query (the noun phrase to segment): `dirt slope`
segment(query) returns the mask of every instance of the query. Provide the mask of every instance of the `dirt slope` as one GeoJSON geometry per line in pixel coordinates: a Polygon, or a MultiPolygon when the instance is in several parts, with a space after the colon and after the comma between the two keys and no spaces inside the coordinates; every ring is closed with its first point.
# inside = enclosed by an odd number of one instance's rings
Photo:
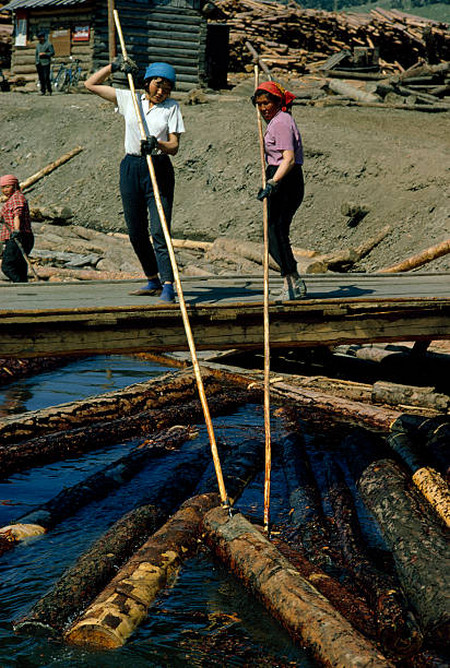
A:
{"type": "MultiPolygon", "coordinates": [[[[370,255],[357,266],[358,270],[373,271],[450,237],[450,139],[448,113],[430,114],[412,111],[341,107],[318,108],[294,106],[294,114],[303,136],[305,155],[306,198],[293,223],[292,238],[295,245],[325,252],[359,244],[388,223],[393,231],[370,255]],[[353,228],[340,208],[347,202],[363,203],[369,210],[368,215],[353,228]]],[[[29,201],[43,205],[68,204],[75,213],[74,223],[102,230],[125,231],[118,185],[118,167],[123,151],[123,121],[111,105],[90,94],[54,94],[51,98],[32,93],[1,93],[1,138],[0,173],[13,172],[22,180],[77,145],[85,147],[82,153],[38,183],[28,193],[29,201]]],[[[211,96],[205,105],[187,105],[180,99],[187,129],[178,156],[174,159],[177,181],[173,236],[212,240],[217,236],[225,235],[257,240],[261,238],[262,207],[255,197],[261,176],[255,111],[247,98],[245,84],[233,93],[211,96]]],[[[425,271],[450,271],[450,255],[425,266],[425,271]]]]}

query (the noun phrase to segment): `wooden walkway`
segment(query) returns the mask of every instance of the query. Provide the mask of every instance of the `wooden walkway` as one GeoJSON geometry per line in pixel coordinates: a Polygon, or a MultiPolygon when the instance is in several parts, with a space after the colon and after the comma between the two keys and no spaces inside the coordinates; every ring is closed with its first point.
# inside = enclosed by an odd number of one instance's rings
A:
{"type": "MultiPolygon", "coordinates": [[[[129,291],[140,285],[142,281],[60,283],[32,282],[25,285],[0,284],[0,357],[28,357],[60,354],[131,353],[141,351],[187,350],[186,338],[178,305],[165,305],[156,298],[129,296],[129,291]]],[[[271,278],[270,297],[271,346],[276,347],[334,345],[346,343],[360,343],[450,339],[450,274],[361,274],[329,275],[307,276],[308,299],[282,303],[276,299],[281,289],[281,278],[271,278]]],[[[262,298],[262,280],[254,276],[226,278],[184,278],[183,286],[197,349],[261,348],[263,337],[262,298]]]]}

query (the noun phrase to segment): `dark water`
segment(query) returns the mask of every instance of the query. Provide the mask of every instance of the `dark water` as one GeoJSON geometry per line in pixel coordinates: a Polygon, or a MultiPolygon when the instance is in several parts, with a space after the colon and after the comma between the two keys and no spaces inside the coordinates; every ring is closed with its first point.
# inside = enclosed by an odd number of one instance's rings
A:
{"type": "MultiPolygon", "coordinates": [[[[48,639],[14,635],[12,621],[22,616],[53,584],[72,563],[115,521],[135,505],[153,482],[164,476],[165,461],[159,459],[116,492],[104,499],[89,505],[42,537],[25,542],[0,558],[0,667],[91,667],[155,666],[249,666],[261,665],[309,667],[313,665],[304,652],[294,646],[287,635],[252,598],[248,596],[232,577],[203,553],[185,564],[173,587],[162,592],[145,621],[123,648],[109,653],[79,650],[48,639]]],[[[14,397],[12,411],[36,409],[119,388],[164,372],[164,367],[133,358],[105,356],[86,359],[51,372],[41,374],[0,389],[0,404],[4,407],[14,397]]],[[[76,458],[21,472],[0,483],[0,527],[10,523],[33,507],[55,496],[63,487],[72,485],[126,453],[136,443],[114,444],[76,458]]],[[[215,419],[214,424],[218,441],[231,443],[263,433],[262,406],[248,405],[231,416],[215,419]]],[[[262,523],[263,478],[259,475],[247,489],[238,505],[239,510],[262,523]]],[[[271,508],[273,522],[288,513],[283,474],[275,462],[272,475],[273,489],[271,508]]],[[[183,446],[188,451],[207,441],[206,429],[200,424],[198,439],[183,446]]],[[[273,426],[274,438],[279,427],[275,419],[273,426]]]]}

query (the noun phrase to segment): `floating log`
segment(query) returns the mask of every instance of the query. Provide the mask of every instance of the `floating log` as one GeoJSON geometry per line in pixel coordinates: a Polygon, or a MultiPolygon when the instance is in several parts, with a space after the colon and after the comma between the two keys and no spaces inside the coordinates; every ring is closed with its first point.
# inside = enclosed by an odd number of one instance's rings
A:
{"type": "Polygon", "coordinates": [[[389,404],[394,406],[407,405],[421,406],[444,412],[447,411],[450,405],[450,398],[448,395],[437,393],[433,387],[419,387],[383,381],[378,381],[373,384],[372,399],[375,403],[389,404]]]}
{"type": "Polygon", "coordinates": [[[450,528],[450,488],[436,470],[429,466],[424,466],[421,460],[420,453],[418,452],[412,439],[408,433],[395,431],[388,436],[387,443],[394,452],[401,457],[412,473],[412,480],[417,487],[443,522],[450,528]]]}
{"type": "Polygon", "coordinates": [[[352,627],[349,623],[311,583],[300,575],[283,555],[253,526],[240,513],[230,517],[222,508],[217,508],[206,514],[203,522],[206,532],[206,541],[217,556],[250,590],[284,626],[296,642],[308,647],[321,666],[392,666],[373,644],[352,627]]]}
{"type": "Polygon", "coordinates": [[[119,459],[71,487],[66,487],[57,495],[49,501],[20,517],[11,526],[0,528],[0,554],[5,551],[7,547],[11,549],[14,545],[10,538],[11,531],[16,537],[16,543],[22,540],[19,536],[21,527],[32,526],[36,532],[32,535],[38,535],[51,529],[65,519],[74,514],[81,508],[95,500],[103,498],[129,480],[153,459],[163,456],[172,450],[180,447],[186,440],[196,437],[196,432],[188,427],[176,426],[151,438],[119,459]]]}
{"type": "Polygon", "coordinates": [[[448,542],[443,529],[432,516],[424,513],[419,502],[418,493],[410,487],[407,474],[391,460],[381,460],[370,465],[359,479],[358,486],[364,501],[375,517],[387,544],[393,554],[397,572],[404,590],[419,619],[426,638],[431,643],[444,646],[448,644],[450,636],[450,614],[448,606],[448,594],[450,583],[450,575],[448,567],[448,542]]]}
{"type": "Polygon", "coordinates": [[[433,463],[442,474],[448,479],[450,471],[450,416],[442,415],[431,418],[427,418],[420,416],[414,416],[405,414],[399,417],[391,426],[391,433],[405,432],[420,449],[427,456],[431,458],[433,463]]]}
{"type": "Polygon", "coordinates": [[[129,560],[120,570],[116,576],[84,613],[66,633],[65,638],[70,644],[86,646],[98,649],[113,649],[122,646],[144,618],[160,589],[174,578],[183,560],[193,553],[197,547],[201,521],[205,513],[219,503],[219,496],[214,494],[196,496],[185,502],[181,507],[129,560]]]}
{"type": "Polygon", "coordinates": [[[394,273],[408,271],[423,265],[433,260],[450,253],[450,239],[440,243],[412,256],[401,262],[381,269],[376,273],[394,273]]]}
{"type": "MultiPolygon", "coordinates": [[[[82,428],[53,433],[24,442],[0,448],[0,465],[3,477],[29,467],[41,465],[79,455],[87,451],[105,446],[112,442],[118,442],[138,436],[148,437],[151,433],[174,424],[190,424],[194,421],[202,421],[203,413],[200,401],[196,399],[181,406],[168,407],[164,410],[145,411],[126,417],[94,424],[82,428]]],[[[216,415],[234,411],[239,406],[248,401],[249,395],[245,392],[227,392],[209,399],[210,414],[216,415]]]]}
{"type": "MultiPolygon", "coordinates": [[[[264,465],[264,445],[262,439],[247,439],[234,446],[222,459],[222,466],[224,477],[224,481],[229,499],[234,503],[245,487],[253,478],[255,474],[262,470],[264,465]]],[[[215,472],[214,465],[210,463],[200,481],[195,492],[197,495],[218,491],[217,477],[215,472]]]]}
{"type": "Polygon", "coordinates": [[[388,652],[400,656],[409,656],[417,652],[421,647],[423,638],[417,623],[408,609],[401,589],[395,578],[377,569],[372,563],[366,551],[353,498],[341,469],[337,464],[329,464],[327,469],[328,487],[328,496],[333,512],[333,525],[346,565],[367,597],[375,614],[379,638],[382,645],[388,652]]]}
{"type": "Polygon", "coordinates": [[[330,542],[321,503],[319,491],[310,467],[310,463],[301,436],[296,432],[292,432],[282,439],[280,443],[283,461],[283,467],[289,491],[289,501],[291,508],[290,519],[293,530],[289,538],[289,542],[302,545],[308,558],[315,564],[319,565],[326,570],[332,563],[330,552],[330,542]]]}
{"type": "Polygon", "coordinates": [[[344,585],[307,559],[306,554],[297,545],[295,548],[272,534],[271,542],[290,562],[303,578],[307,579],[354,627],[364,635],[373,639],[377,637],[374,613],[368,606],[365,600],[344,585]]]}
{"type": "MultiPolygon", "coordinates": [[[[127,416],[145,410],[174,404],[196,396],[196,383],[192,370],[171,371],[148,381],[133,384],[121,389],[53,407],[2,418],[0,422],[0,437],[2,445],[17,442],[53,432],[81,427],[103,420],[108,420],[113,415],[127,416]]],[[[203,381],[208,395],[217,383],[210,387],[211,375],[205,369],[203,381]]],[[[69,361],[74,358],[65,358],[69,361]]]]}
{"type": "Polygon", "coordinates": [[[168,517],[192,491],[204,466],[205,460],[202,453],[193,452],[181,458],[178,454],[168,459],[165,478],[155,483],[145,497],[145,504],[133,510],[119,520],[82,555],[62,576],[51,590],[31,608],[29,612],[14,624],[15,631],[37,635],[44,633],[48,635],[60,635],[68,623],[88,605],[111,580],[120,568],[144,542],[152,534],[166,521],[168,517]]]}
{"type": "Polygon", "coordinates": [[[75,357],[57,356],[52,357],[37,358],[27,358],[23,359],[15,358],[0,358],[0,386],[6,384],[10,383],[15,380],[21,378],[44,371],[56,369],[66,365],[71,362],[81,359],[79,356],[75,357]]]}
{"type": "Polygon", "coordinates": [[[24,191],[39,180],[50,173],[63,164],[78,154],[83,150],[84,147],[78,146],[73,149],[56,160],[50,163],[45,167],[40,170],[24,181],[20,183],[21,190],[24,191]]]}
{"type": "Polygon", "coordinates": [[[271,388],[272,395],[275,399],[293,402],[306,409],[317,411],[333,416],[336,421],[369,426],[377,430],[387,432],[391,423],[400,417],[401,413],[393,410],[372,406],[358,402],[304,388],[300,388],[286,382],[274,382],[271,388]]]}

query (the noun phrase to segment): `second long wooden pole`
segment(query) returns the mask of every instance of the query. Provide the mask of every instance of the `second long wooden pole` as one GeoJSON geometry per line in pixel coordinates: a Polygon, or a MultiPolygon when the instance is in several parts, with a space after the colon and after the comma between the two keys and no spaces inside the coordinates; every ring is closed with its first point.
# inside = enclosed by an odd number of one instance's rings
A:
{"type": "MultiPolygon", "coordinates": [[[[264,415],[265,437],[265,468],[264,491],[264,529],[266,533],[270,533],[270,502],[271,480],[271,439],[270,416],[270,332],[269,309],[269,249],[268,226],[268,206],[267,197],[263,201],[263,282],[264,286],[263,297],[264,348],[264,415]]],[[[256,106],[262,177],[262,187],[265,188],[266,183],[264,140],[261,115],[258,106],[256,106]]],[[[256,63],[254,67],[255,79],[255,91],[259,83],[259,67],[256,63]]]]}
{"type": "MultiPolygon", "coordinates": [[[[223,506],[229,508],[230,504],[227,495],[213,427],[199,364],[194,340],[184,297],[174,250],[161,199],[153,163],[151,156],[147,155],[147,163],[150,175],[157,207],[168,250],[174,276],[174,280],[177,290],[180,308],[191,357],[199,394],[204,414],[220,495],[223,506]]],[[[146,140],[147,136],[137,98],[132,74],[127,74],[128,82],[142,139],[146,140]]],[[[127,53],[118,13],[115,8],[113,13],[123,57],[127,59],[127,53]]]]}

